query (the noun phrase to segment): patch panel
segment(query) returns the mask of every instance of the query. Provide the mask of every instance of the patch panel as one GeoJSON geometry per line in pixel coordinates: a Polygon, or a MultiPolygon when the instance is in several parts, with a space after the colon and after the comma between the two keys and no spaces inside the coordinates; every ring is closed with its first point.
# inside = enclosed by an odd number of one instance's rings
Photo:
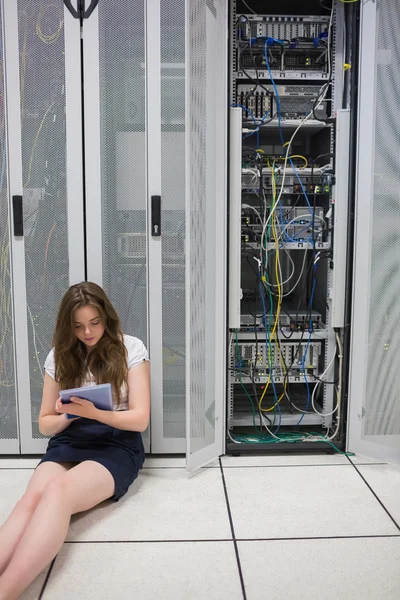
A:
{"type": "MultiPolygon", "coordinates": [[[[311,324],[312,330],[319,330],[324,328],[321,314],[313,309],[311,312],[311,319],[308,311],[297,311],[292,309],[291,314],[286,310],[282,311],[279,316],[279,330],[284,330],[287,332],[295,331],[299,332],[308,331],[311,324]]],[[[263,319],[259,312],[255,319],[254,315],[243,313],[241,316],[241,323],[240,327],[241,331],[254,331],[255,326],[258,331],[265,331],[265,327],[263,323],[263,319]]],[[[270,321],[274,322],[275,318],[275,314],[270,321]]]]}
{"type": "Polygon", "coordinates": [[[275,378],[284,378],[287,370],[287,377],[296,379],[306,375],[312,379],[320,375],[320,358],[322,354],[322,341],[313,341],[309,343],[305,340],[300,342],[281,342],[279,346],[275,343],[266,344],[261,342],[257,344],[253,342],[242,342],[232,345],[231,354],[231,377],[234,383],[246,378],[250,379],[250,370],[255,381],[263,381],[272,375],[275,378]]]}
{"type": "MultiPolygon", "coordinates": [[[[290,120],[303,118],[311,112],[318,97],[321,91],[321,86],[317,85],[276,85],[279,96],[279,101],[280,115],[282,120],[290,120]]],[[[266,115],[274,118],[278,118],[278,105],[275,95],[274,85],[268,84],[262,86],[255,86],[251,84],[237,83],[236,102],[252,112],[253,116],[257,119],[262,119],[266,115]]],[[[320,119],[325,119],[329,116],[327,102],[322,102],[320,105],[315,107],[315,114],[320,119]]],[[[244,117],[248,118],[248,113],[244,110],[244,117]]]]}
{"type": "Polygon", "coordinates": [[[327,73],[328,67],[327,45],[328,37],[329,16],[287,16],[245,15],[239,18],[237,36],[240,42],[238,50],[237,61],[239,71],[251,69],[263,70],[267,69],[265,57],[265,42],[269,40],[267,45],[268,61],[271,70],[282,72],[289,71],[310,71],[320,73],[327,73]]]}

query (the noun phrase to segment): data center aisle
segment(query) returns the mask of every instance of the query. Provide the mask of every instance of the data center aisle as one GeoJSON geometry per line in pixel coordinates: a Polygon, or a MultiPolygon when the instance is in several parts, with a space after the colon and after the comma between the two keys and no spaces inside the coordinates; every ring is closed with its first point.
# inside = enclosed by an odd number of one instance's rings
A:
{"type": "MultiPolygon", "coordinates": [[[[105,503],[90,513],[74,517],[68,539],[51,568],[42,574],[23,596],[23,600],[61,600],[72,598],[90,600],[129,600],[133,597],[143,600],[158,598],[175,600],[216,599],[280,600],[292,596],[301,599],[399,600],[400,591],[400,468],[358,457],[351,459],[337,455],[256,456],[225,457],[193,478],[187,478],[182,458],[148,459],[139,479],[128,494],[118,503],[105,503]]],[[[4,520],[25,487],[38,459],[4,459],[0,460],[0,523],[4,520]]]]}

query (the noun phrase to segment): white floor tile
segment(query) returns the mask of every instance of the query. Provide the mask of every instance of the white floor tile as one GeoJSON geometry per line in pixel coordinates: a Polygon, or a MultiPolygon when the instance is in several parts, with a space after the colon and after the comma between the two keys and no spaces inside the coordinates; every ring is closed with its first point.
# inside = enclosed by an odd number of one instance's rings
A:
{"type": "Polygon", "coordinates": [[[241,538],[281,538],[323,536],[397,534],[398,530],[352,466],[345,466],[280,468],[224,469],[225,477],[236,537],[241,538]]]}
{"type": "Polygon", "coordinates": [[[296,598],[296,600],[336,600],[340,598],[347,600],[398,600],[400,596],[400,538],[364,538],[362,539],[346,539],[314,540],[238,542],[240,560],[248,600],[258,600],[263,597],[272,600],[281,600],[287,598],[296,598]],[[267,565],[269,576],[265,577],[267,565]]]}
{"type": "Polygon", "coordinates": [[[390,465],[369,465],[367,466],[358,466],[357,468],[377,495],[381,501],[396,521],[400,527],[400,466],[390,465]]]}
{"type": "Polygon", "coordinates": [[[142,600],[152,600],[159,598],[166,600],[240,600],[242,595],[234,549],[232,542],[204,542],[190,543],[179,543],[97,544],[66,544],[60,552],[43,596],[43,600],[65,600],[73,598],[85,598],[85,600],[131,600],[135,598],[142,600]]]}
{"type": "Polygon", "coordinates": [[[48,566],[36,579],[29,587],[20,597],[19,600],[38,600],[41,591],[48,571],[48,566]]]}
{"type": "Polygon", "coordinates": [[[347,459],[344,455],[336,454],[332,455],[326,454],[289,454],[273,455],[269,454],[263,455],[249,455],[233,456],[229,455],[222,457],[222,463],[223,467],[231,467],[280,466],[297,466],[320,465],[350,465],[347,459]]]}
{"type": "Polygon", "coordinates": [[[29,470],[11,470],[0,470],[0,524],[2,524],[8,517],[15,505],[24,493],[33,471],[29,470]]]}
{"type": "MultiPolygon", "coordinates": [[[[148,456],[145,461],[144,468],[186,468],[186,457],[156,457],[148,456]]],[[[206,465],[206,468],[220,468],[218,459],[206,465]]]]}
{"type": "Polygon", "coordinates": [[[72,521],[68,539],[97,541],[164,540],[226,539],[231,537],[231,533],[220,470],[214,469],[204,469],[194,477],[189,477],[183,469],[143,469],[138,478],[129,491],[119,502],[107,502],[87,513],[75,516],[72,521]]]}
{"type": "Polygon", "coordinates": [[[149,456],[145,458],[144,468],[186,468],[186,459],[183,457],[153,457],[149,456]]]}
{"type": "Polygon", "coordinates": [[[41,457],[31,458],[22,458],[24,457],[12,458],[0,457],[0,470],[10,468],[16,469],[20,468],[22,469],[29,468],[33,469],[37,466],[40,461],[41,457]]]}

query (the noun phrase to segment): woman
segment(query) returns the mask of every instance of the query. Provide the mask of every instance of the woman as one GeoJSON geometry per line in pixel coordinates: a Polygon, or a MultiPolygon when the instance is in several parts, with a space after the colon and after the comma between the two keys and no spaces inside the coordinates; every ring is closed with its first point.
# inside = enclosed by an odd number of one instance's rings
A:
{"type": "Polygon", "coordinates": [[[39,417],[39,428],[42,434],[51,436],[46,453],[32,476],[24,495],[0,530],[0,600],[17,598],[55,556],[65,540],[72,514],[88,510],[106,499],[119,500],[136,477],[144,462],[144,450],[140,433],[148,427],[150,408],[150,373],[147,350],[139,339],[122,334],[118,315],[103,290],[94,283],[85,282],[70,287],[62,300],[57,318],[52,349],[46,360],[42,405],[39,417]],[[63,405],[59,397],[60,390],[96,384],[112,383],[114,411],[100,411],[90,402],[76,397],[71,404],[63,405]],[[73,414],[76,418],[68,420],[66,413],[73,414]]]}

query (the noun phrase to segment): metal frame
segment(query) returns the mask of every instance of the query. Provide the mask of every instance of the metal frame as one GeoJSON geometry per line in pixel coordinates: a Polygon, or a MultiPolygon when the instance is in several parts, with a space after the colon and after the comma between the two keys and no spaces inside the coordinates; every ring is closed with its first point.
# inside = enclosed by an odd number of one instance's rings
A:
{"type": "MultiPolygon", "coordinates": [[[[342,75],[344,59],[344,45],[342,36],[336,34],[336,30],[342,31],[344,24],[344,4],[338,0],[334,0],[333,29],[332,44],[333,54],[332,61],[333,77],[332,88],[333,114],[342,107],[343,86],[342,75]]],[[[332,304],[332,297],[330,297],[330,290],[341,274],[337,273],[336,280],[328,268],[326,286],[329,305],[327,309],[326,329],[324,333],[325,342],[325,369],[329,363],[336,349],[332,304]]],[[[280,83],[284,83],[285,79],[297,79],[307,83],[312,80],[320,80],[321,86],[328,77],[327,73],[317,74],[313,72],[291,72],[283,73],[272,71],[273,78],[280,83]]],[[[236,2],[234,2],[231,12],[231,56],[233,67],[231,74],[231,101],[236,102],[236,81],[238,74],[238,68],[235,62],[235,39],[236,33],[234,25],[236,21],[236,2]]],[[[330,415],[334,407],[334,386],[324,386],[323,397],[323,412],[330,416],[322,417],[324,428],[331,428],[334,416],[330,415]]],[[[328,126],[324,123],[316,122],[307,122],[302,127],[302,132],[311,131],[317,132],[328,126]]],[[[289,131],[296,128],[301,122],[299,119],[280,124],[289,131]]],[[[331,126],[330,152],[334,150],[334,130],[331,126]]],[[[261,71],[257,73],[259,78],[269,80],[269,73],[261,71]]],[[[269,123],[264,129],[276,129],[276,123],[269,123]]],[[[228,389],[228,404],[232,405],[232,392],[228,389]]],[[[329,244],[324,244],[325,247],[337,248],[331,239],[329,244]]],[[[255,76],[255,71],[247,70],[250,76],[255,76]]],[[[297,248],[295,244],[290,244],[289,247],[297,248]]],[[[305,417],[302,421],[303,425],[307,422],[305,417]]],[[[332,206],[332,195],[329,202],[332,206]]],[[[233,327],[229,321],[229,328],[233,327]]],[[[315,331],[312,338],[315,339],[315,331]]]]}
{"type": "MultiPolygon", "coordinates": [[[[344,26],[344,6],[342,2],[335,0],[333,6],[334,12],[333,16],[332,55],[332,70],[333,74],[332,85],[332,115],[342,107],[343,86],[342,75],[344,59],[344,43],[342,35],[337,35],[338,29],[343,30],[344,26]]],[[[325,368],[327,367],[332,357],[336,350],[336,343],[333,320],[334,315],[332,297],[329,293],[335,282],[334,275],[328,268],[327,277],[328,306],[327,311],[327,326],[328,336],[325,355],[325,368]]],[[[333,385],[325,385],[323,392],[323,412],[330,414],[324,418],[324,427],[327,429],[331,428],[336,415],[330,415],[334,408],[335,394],[333,385]]],[[[330,152],[334,153],[335,149],[335,131],[333,127],[331,129],[330,152]]],[[[336,238],[331,241],[331,246],[334,251],[337,244],[336,238]]],[[[330,203],[331,208],[334,200],[331,193],[330,203]]]]}
{"type": "Polygon", "coordinates": [[[84,204],[83,187],[83,167],[82,130],[81,80],[77,75],[80,71],[81,60],[80,47],[81,40],[79,24],[64,6],[65,55],[66,129],[66,157],[68,236],[69,272],[69,279],[70,285],[84,281],[85,274],[84,258],[85,254],[84,239],[84,219],[83,208],[84,204]]]}
{"type": "Polygon", "coordinates": [[[162,248],[161,237],[153,237],[151,230],[151,196],[160,195],[162,203],[161,176],[161,77],[160,0],[146,0],[146,109],[146,125],[147,155],[150,147],[152,152],[151,167],[147,160],[147,194],[148,284],[148,306],[149,340],[152,375],[151,380],[151,451],[155,453],[174,452],[183,452],[181,440],[165,440],[163,434],[163,380],[162,327],[162,248]]]}
{"type": "Polygon", "coordinates": [[[368,334],[370,285],[371,243],[371,228],[373,200],[374,146],[374,132],[373,121],[375,113],[376,99],[371,92],[374,88],[375,71],[371,66],[375,65],[377,6],[375,2],[363,1],[361,5],[360,68],[359,78],[358,129],[358,140],[356,206],[354,257],[353,297],[349,397],[348,450],[388,461],[400,462],[400,436],[376,436],[370,436],[363,440],[363,424],[365,392],[366,386],[371,383],[367,380],[368,334]]]}
{"type": "MultiPolygon", "coordinates": [[[[23,237],[16,238],[11,232],[10,240],[12,275],[12,289],[14,324],[14,344],[19,421],[19,443],[18,452],[41,452],[43,448],[43,440],[32,440],[31,409],[30,398],[29,375],[28,341],[25,262],[25,242],[23,237]]],[[[20,96],[20,80],[18,34],[18,18],[17,3],[13,0],[4,0],[3,5],[4,22],[3,26],[4,30],[5,72],[5,81],[7,116],[8,177],[9,183],[9,214],[12,215],[12,195],[23,195],[21,133],[20,96]]]]}
{"type": "Polygon", "coordinates": [[[86,229],[87,271],[88,279],[102,286],[103,272],[102,231],[102,218],[101,161],[100,114],[100,86],[99,43],[99,10],[97,6],[88,20],[83,20],[82,36],[84,37],[83,52],[84,84],[84,120],[85,138],[84,142],[85,156],[85,182],[86,204],[86,229]]]}
{"type": "Polygon", "coordinates": [[[241,273],[240,265],[241,263],[241,204],[242,186],[241,182],[242,178],[242,109],[237,107],[236,108],[230,107],[230,122],[229,183],[229,295],[228,299],[229,305],[229,315],[228,326],[232,329],[240,329],[240,315],[241,287],[240,277],[241,273]]]}
{"type": "Polygon", "coordinates": [[[335,241],[333,249],[333,255],[334,267],[332,279],[332,309],[331,326],[335,328],[343,328],[345,324],[344,314],[345,304],[345,297],[346,291],[345,286],[347,255],[347,230],[349,202],[348,201],[349,192],[348,188],[349,174],[348,166],[349,162],[350,118],[350,113],[349,109],[337,110],[336,125],[335,188],[334,205],[334,221],[335,241]]]}
{"type": "MultiPolygon", "coordinates": [[[[12,2],[3,2],[0,8],[3,14],[2,23],[3,49],[4,55],[9,62],[4,62],[4,85],[6,117],[5,130],[7,151],[8,181],[8,199],[10,259],[11,271],[11,293],[13,301],[13,309],[14,371],[16,396],[15,404],[17,423],[17,437],[10,439],[0,439],[0,454],[15,454],[20,452],[20,423],[17,403],[18,391],[21,385],[24,392],[29,391],[29,385],[23,377],[18,378],[19,371],[17,367],[17,333],[27,337],[26,316],[26,311],[17,326],[14,302],[16,298],[16,288],[12,274],[17,272],[19,260],[24,251],[24,238],[15,238],[12,229],[12,195],[22,193],[22,164],[20,146],[21,136],[17,134],[20,132],[19,105],[14,99],[15,88],[19,89],[18,36],[18,28],[15,23],[16,7],[12,2]],[[13,125],[17,124],[16,136],[10,139],[9,132],[15,131],[13,125]],[[18,162],[13,162],[15,156],[18,162]],[[15,70],[15,59],[17,64],[15,70]],[[6,47],[11,44],[11,48],[6,47]]],[[[25,278],[17,279],[17,291],[24,292],[25,278]],[[22,285],[18,289],[18,283],[22,285]]],[[[17,308],[19,316],[23,308],[20,302],[17,308]]],[[[24,259],[20,263],[24,269],[24,259]]],[[[25,364],[29,363],[26,355],[25,364]]]]}

